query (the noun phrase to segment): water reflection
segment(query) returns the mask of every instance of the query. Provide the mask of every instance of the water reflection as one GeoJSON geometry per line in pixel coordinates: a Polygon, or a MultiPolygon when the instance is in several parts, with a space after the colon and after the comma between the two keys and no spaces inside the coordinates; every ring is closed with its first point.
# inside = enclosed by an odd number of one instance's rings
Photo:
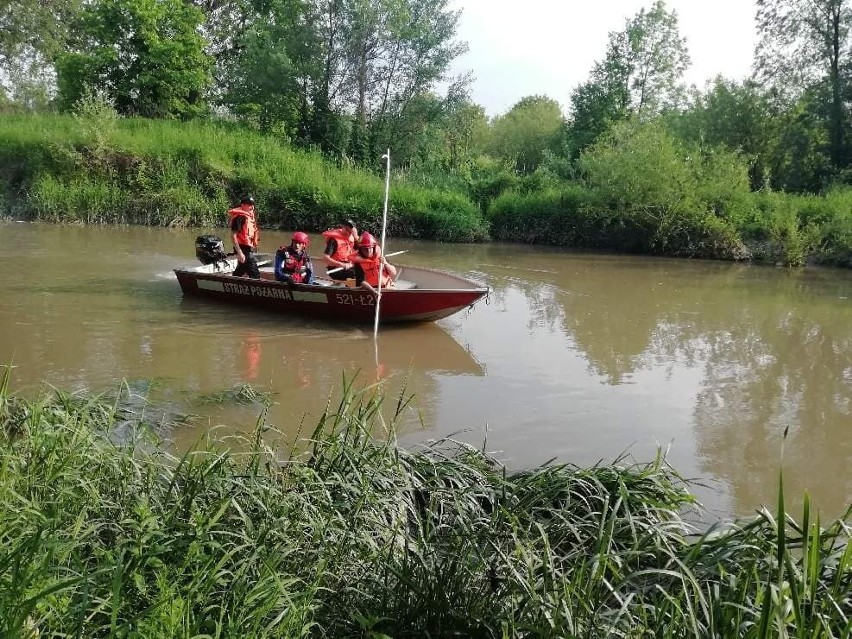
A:
{"type": "MultiPolygon", "coordinates": [[[[823,507],[852,501],[852,432],[852,310],[849,303],[850,281],[847,272],[825,279],[825,272],[791,272],[739,265],[702,263],[699,272],[669,260],[633,260],[629,258],[568,256],[560,260],[561,268],[536,271],[536,281],[522,281],[513,265],[493,265],[489,284],[499,291],[496,296],[504,312],[513,293],[522,292],[529,315],[525,326],[532,337],[552,330],[568,339],[567,351],[580,352],[592,376],[617,389],[634,384],[646,385],[649,374],[660,373],[660,392],[691,397],[698,476],[720,480],[735,512],[749,512],[772,494],[781,466],[781,434],[790,426],[783,463],[794,505],[805,490],[823,507]]],[[[561,387],[538,379],[538,389],[555,386],[554,393],[570,391],[571,375],[561,387]]],[[[663,414],[634,403],[634,413],[665,419],[663,414]]],[[[629,432],[644,418],[632,419],[628,412],[621,432],[629,432]]],[[[642,392],[645,402],[659,401],[655,393],[642,392]]],[[[615,405],[623,398],[619,391],[609,399],[615,405]]],[[[678,403],[674,397],[666,401],[670,409],[678,403]]]]}

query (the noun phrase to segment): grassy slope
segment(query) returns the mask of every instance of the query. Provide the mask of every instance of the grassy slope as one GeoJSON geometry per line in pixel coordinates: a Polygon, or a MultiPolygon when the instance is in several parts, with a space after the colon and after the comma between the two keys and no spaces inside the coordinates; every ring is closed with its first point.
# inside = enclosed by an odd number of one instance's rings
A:
{"type": "MultiPolygon", "coordinates": [[[[61,222],[106,223],[134,223],[181,226],[203,226],[223,221],[225,212],[243,193],[252,193],[258,202],[263,225],[321,231],[344,217],[352,217],[367,227],[380,227],[385,184],[381,178],[361,170],[336,168],[315,154],[294,150],[270,138],[222,125],[131,119],[103,120],[64,116],[11,116],[0,119],[0,175],[3,179],[8,210],[22,217],[61,222]]],[[[477,209],[464,196],[395,183],[389,210],[389,231],[394,234],[450,241],[479,241],[487,239],[487,225],[477,209]]]]}

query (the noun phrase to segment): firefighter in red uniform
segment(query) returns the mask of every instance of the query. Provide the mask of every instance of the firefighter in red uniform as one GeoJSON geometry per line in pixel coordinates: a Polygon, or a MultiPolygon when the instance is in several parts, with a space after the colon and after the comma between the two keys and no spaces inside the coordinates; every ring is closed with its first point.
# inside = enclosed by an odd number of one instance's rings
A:
{"type": "Polygon", "coordinates": [[[323,256],[323,259],[327,266],[329,277],[335,280],[344,280],[355,277],[352,268],[351,257],[356,254],[357,228],[352,220],[345,220],[335,229],[330,229],[322,234],[327,243],[323,256]]]}
{"type": "Polygon", "coordinates": [[[354,265],[354,270],[356,285],[375,292],[378,285],[381,272],[381,288],[393,287],[397,273],[397,269],[386,261],[382,254],[382,250],[372,235],[366,231],[360,236],[357,254],[350,258],[354,265]]]}
{"type": "Polygon", "coordinates": [[[229,222],[236,256],[238,263],[233,275],[238,276],[248,275],[251,279],[260,279],[260,274],[255,255],[259,242],[260,235],[255,214],[254,199],[250,196],[244,196],[239,207],[228,210],[229,222]]]}
{"type": "Polygon", "coordinates": [[[304,232],[298,231],[292,234],[291,245],[280,247],[276,253],[274,263],[275,280],[296,283],[313,284],[313,269],[311,260],[307,252],[307,248],[309,244],[309,238],[304,232]]]}

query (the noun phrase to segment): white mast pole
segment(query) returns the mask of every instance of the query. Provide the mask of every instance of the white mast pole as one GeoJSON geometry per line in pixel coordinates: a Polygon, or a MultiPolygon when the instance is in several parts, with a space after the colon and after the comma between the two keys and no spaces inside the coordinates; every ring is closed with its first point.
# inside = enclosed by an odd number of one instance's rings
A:
{"type": "MultiPolygon", "coordinates": [[[[387,219],[390,172],[390,151],[388,147],[386,154],[381,157],[386,160],[386,175],[384,201],[382,229],[381,236],[382,259],[385,257],[385,246],[387,219]]],[[[378,292],[376,303],[376,310],[374,324],[374,339],[377,338],[380,310],[381,294],[382,282],[384,270],[380,267],[379,271],[378,292]]]]}

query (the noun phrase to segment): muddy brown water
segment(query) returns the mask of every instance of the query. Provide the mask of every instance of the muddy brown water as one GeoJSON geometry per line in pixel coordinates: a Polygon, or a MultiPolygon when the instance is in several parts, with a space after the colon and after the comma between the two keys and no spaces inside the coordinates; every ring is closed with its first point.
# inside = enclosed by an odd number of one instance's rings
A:
{"type": "MultiPolygon", "coordinates": [[[[361,388],[375,384],[385,392],[387,414],[403,389],[413,399],[400,420],[404,444],[451,435],[493,452],[512,469],[554,460],[582,465],[612,461],[624,452],[637,461],[649,461],[662,446],[676,470],[703,483],[694,490],[714,516],[747,515],[764,504],[773,508],[782,462],[789,505],[798,509],[805,490],[827,518],[840,515],[852,501],[852,271],[830,269],[790,270],[732,263],[593,254],[515,245],[447,245],[389,238],[387,251],[407,250],[398,263],[444,268],[490,286],[490,296],[471,310],[433,324],[380,328],[377,344],[370,327],[323,323],[183,298],[170,269],[194,263],[194,238],[201,231],[124,227],[89,228],[13,223],[0,223],[0,253],[4,270],[0,288],[0,364],[13,364],[13,391],[34,394],[45,383],[69,390],[109,391],[124,379],[135,394],[152,402],[148,419],[156,423],[159,407],[199,415],[191,424],[166,432],[177,448],[188,448],[212,428],[218,440],[252,427],[260,407],[211,402],[210,397],[247,383],[273,397],[267,422],[290,434],[311,430],[327,403],[338,399],[344,375],[361,388]]],[[[261,249],[270,251],[287,241],[288,234],[266,231],[261,249]]],[[[313,234],[312,255],[321,253],[319,237],[313,234]]]]}

